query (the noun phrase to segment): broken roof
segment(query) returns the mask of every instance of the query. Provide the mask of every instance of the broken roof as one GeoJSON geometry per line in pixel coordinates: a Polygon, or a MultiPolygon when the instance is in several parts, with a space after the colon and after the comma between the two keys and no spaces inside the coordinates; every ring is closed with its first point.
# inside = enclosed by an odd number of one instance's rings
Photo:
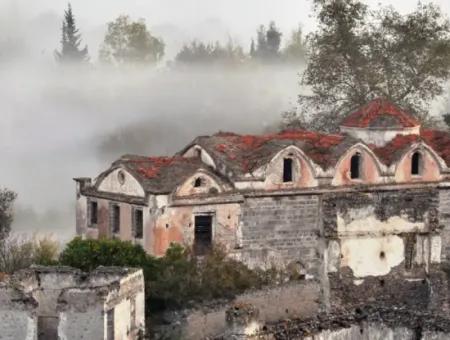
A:
{"type": "Polygon", "coordinates": [[[182,152],[194,145],[199,145],[212,157],[219,167],[224,166],[231,171],[231,177],[238,177],[251,172],[268,163],[279,151],[291,145],[297,146],[301,150],[318,165],[325,169],[334,164],[346,149],[358,141],[348,136],[335,134],[324,134],[316,132],[301,130],[286,130],[279,133],[260,135],[241,135],[225,132],[220,132],[211,136],[202,136],[197,138],[187,147],[182,152]]]}
{"type": "Polygon", "coordinates": [[[351,113],[342,121],[341,126],[345,127],[366,128],[409,128],[416,127],[420,125],[419,121],[414,117],[398,106],[387,100],[382,98],[378,98],[368,103],[357,110],[351,113]]]}
{"type": "Polygon", "coordinates": [[[148,157],[132,155],[125,155],[113,163],[111,168],[101,175],[100,180],[108,174],[114,169],[122,167],[132,174],[141,184],[146,192],[155,193],[170,193],[180,184],[200,169],[205,169],[208,167],[197,158],[187,158],[179,156],[169,157],[148,157]]]}

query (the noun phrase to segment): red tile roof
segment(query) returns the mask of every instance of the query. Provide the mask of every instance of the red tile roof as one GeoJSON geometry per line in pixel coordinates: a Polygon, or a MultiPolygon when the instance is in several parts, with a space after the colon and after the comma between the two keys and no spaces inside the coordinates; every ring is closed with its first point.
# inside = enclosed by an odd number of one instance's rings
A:
{"type": "Polygon", "coordinates": [[[378,98],[361,107],[360,109],[350,114],[342,121],[341,126],[362,128],[375,127],[391,127],[406,128],[418,126],[420,125],[419,121],[414,117],[399,107],[387,100],[382,98],[378,98]]]}

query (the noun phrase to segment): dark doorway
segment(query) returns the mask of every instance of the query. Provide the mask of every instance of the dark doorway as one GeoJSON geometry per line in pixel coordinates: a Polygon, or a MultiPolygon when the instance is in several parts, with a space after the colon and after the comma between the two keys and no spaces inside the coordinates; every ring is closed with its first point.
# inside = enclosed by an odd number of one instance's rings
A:
{"type": "Polygon", "coordinates": [[[211,249],[212,245],[212,215],[200,215],[195,217],[195,232],[194,247],[194,251],[196,255],[204,255],[211,249]]]}
{"type": "Polygon", "coordinates": [[[38,316],[38,323],[37,327],[38,331],[38,340],[57,340],[59,339],[58,334],[58,330],[59,318],[56,316],[38,316]]]}

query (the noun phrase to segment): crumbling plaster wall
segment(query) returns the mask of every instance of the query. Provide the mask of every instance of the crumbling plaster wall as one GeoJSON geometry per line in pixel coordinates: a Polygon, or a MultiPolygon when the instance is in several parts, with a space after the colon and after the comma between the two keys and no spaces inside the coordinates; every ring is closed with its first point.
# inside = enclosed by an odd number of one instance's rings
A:
{"type": "Polygon", "coordinates": [[[428,276],[436,271],[436,265],[440,263],[442,242],[440,234],[440,223],[438,213],[441,195],[436,187],[431,186],[405,190],[366,191],[328,194],[323,197],[323,215],[324,231],[328,245],[325,254],[330,286],[330,299],[332,307],[347,305],[360,305],[384,301],[391,304],[402,304],[412,302],[426,309],[430,301],[430,291],[437,292],[440,288],[431,283],[428,276]]]}
{"type": "Polygon", "coordinates": [[[270,190],[312,187],[317,186],[318,182],[314,175],[313,169],[306,157],[297,147],[288,147],[276,155],[266,167],[265,175],[264,190],[270,190]],[[293,160],[293,170],[292,168],[293,181],[289,182],[283,182],[283,165],[285,157],[293,160]]]}
{"type": "Polygon", "coordinates": [[[361,184],[374,184],[381,183],[383,180],[380,174],[380,170],[375,157],[365,148],[361,146],[356,146],[347,151],[338,163],[335,169],[335,174],[331,184],[335,186],[361,184]],[[351,157],[357,153],[361,154],[360,173],[360,178],[356,179],[350,179],[351,157]]]}
{"type": "Polygon", "coordinates": [[[131,270],[120,268],[101,268],[88,275],[69,267],[39,267],[20,271],[6,284],[0,284],[0,304],[1,330],[0,339],[34,339],[39,335],[51,340],[55,336],[62,340],[105,339],[107,324],[106,318],[108,310],[114,309],[115,313],[114,323],[115,335],[114,340],[136,340],[137,332],[145,330],[145,304],[143,270],[131,270]],[[135,322],[133,326],[131,318],[131,300],[135,301],[135,322]]]}
{"type": "Polygon", "coordinates": [[[414,149],[409,152],[402,157],[398,164],[396,168],[395,177],[395,182],[399,183],[408,182],[423,181],[427,182],[438,181],[441,179],[441,170],[439,164],[431,153],[431,152],[424,148],[420,148],[418,149],[414,149]],[[421,156],[420,175],[411,175],[412,157],[417,150],[421,156]]]}
{"type": "Polygon", "coordinates": [[[19,291],[10,287],[4,283],[0,283],[0,339],[5,340],[16,340],[20,339],[29,340],[37,340],[37,315],[35,311],[36,303],[34,300],[22,295],[19,291]]]}
{"type": "Polygon", "coordinates": [[[144,189],[142,187],[139,183],[129,172],[124,169],[119,168],[110,172],[98,185],[98,189],[99,191],[115,193],[122,194],[139,197],[144,197],[145,195],[144,189]],[[120,176],[123,176],[123,181],[119,180],[120,176]]]}
{"type": "Polygon", "coordinates": [[[176,191],[175,196],[189,196],[194,195],[214,193],[218,193],[223,191],[219,183],[209,175],[203,172],[198,172],[192,176],[185,181],[176,191]],[[197,187],[195,185],[195,181],[200,178],[201,185],[197,187]]]}
{"type": "Polygon", "coordinates": [[[151,230],[152,238],[151,253],[158,256],[163,256],[165,252],[172,242],[181,244],[187,246],[192,246],[194,242],[195,220],[195,215],[211,215],[213,218],[212,233],[213,243],[222,246],[228,251],[236,247],[238,240],[238,229],[241,210],[239,203],[199,204],[191,204],[187,201],[184,205],[172,206],[160,205],[159,208],[153,208],[153,215],[154,223],[151,230]]]}

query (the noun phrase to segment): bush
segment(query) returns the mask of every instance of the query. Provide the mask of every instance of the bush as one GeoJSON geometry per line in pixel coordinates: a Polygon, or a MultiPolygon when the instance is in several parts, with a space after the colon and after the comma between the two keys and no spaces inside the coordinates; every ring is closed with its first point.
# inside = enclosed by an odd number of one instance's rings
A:
{"type": "Polygon", "coordinates": [[[34,264],[39,265],[53,265],[57,263],[57,259],[59,246],[57,242],[48,237],[31,239],[15,237],[11,237],[0,241],[0,272],[11,273],[21,269],[27,268],[34,264]]]}
{"type": "Polygon", "coordinates": [[[59,264],[75,267],[87,272],[91,271],[100,266],[115,266],[143,268],[146,278],[151,278],[155,267],[155,259],[147,254],[140,245],[134,245],[129,241],[123,241],[116,239],[101,239],[97,240],[91,239],[84,240],[78,237],[69,242],[59,257],[59,264]]]}
{"type": "Polygon", "coordinates": [[[90,271],[100,266],[122,266],[143,268],[145,277],[147,306],[149,311],[159,311],[187,307],[197,302],[202,302],[214,299],[230,298],[250,288],[259,288],[264,285],[273,282],[275,277],[271,271],[251,270],[242,263],[227,257],[225,252],[219,248],[215,249],[200,261],[192,255],[191,251],[173,243],[162,258],[157,258],[147,255],[142,247],[129,242],[116,239],[84,240],[76,238],[69,243],[60,255],[60,264],[74,267],[86,271],[90,271]]]}

